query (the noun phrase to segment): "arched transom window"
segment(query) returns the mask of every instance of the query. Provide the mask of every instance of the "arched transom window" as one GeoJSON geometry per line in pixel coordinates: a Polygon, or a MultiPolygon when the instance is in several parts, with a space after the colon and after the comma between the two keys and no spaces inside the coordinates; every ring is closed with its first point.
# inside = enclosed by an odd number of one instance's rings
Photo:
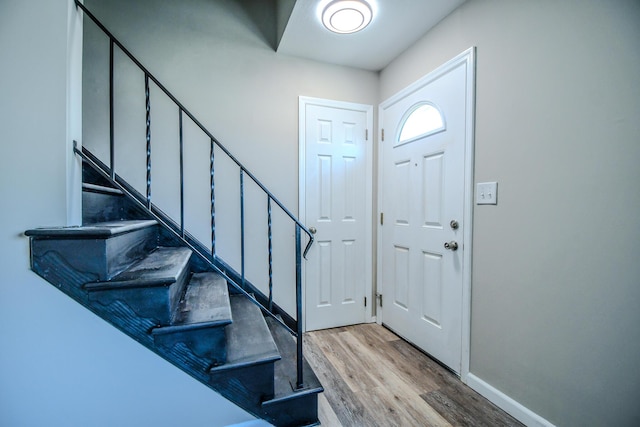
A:
{"type": "Polygon", "coordinates": [[[427,102],[421,102],[409,109],[401,121],[400,130],[398,134],[397,143],[400,144],[444,130],[446,128],[444,118],[439,109],[434,104],[427,102]]]}

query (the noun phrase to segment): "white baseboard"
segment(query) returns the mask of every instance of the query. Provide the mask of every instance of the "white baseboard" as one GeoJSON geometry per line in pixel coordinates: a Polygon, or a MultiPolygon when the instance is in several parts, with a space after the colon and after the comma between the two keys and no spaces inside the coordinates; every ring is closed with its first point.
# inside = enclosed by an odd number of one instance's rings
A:
{"type": "Polygon", "coordinates": [[[555,427],[553,424],[505,394],[471,373],[469,373],[466,378],[468,386],[524,424],[529,427],[555,427]]]}

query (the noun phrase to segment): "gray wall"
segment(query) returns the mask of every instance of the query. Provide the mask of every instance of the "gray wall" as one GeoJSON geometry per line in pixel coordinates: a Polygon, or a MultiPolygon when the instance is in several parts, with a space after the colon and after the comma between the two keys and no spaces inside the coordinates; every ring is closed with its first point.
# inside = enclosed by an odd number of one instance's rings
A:
{"type": "Polygon", "coordinates": [[[0,425],[22,427],[59,426],[159,426],[197,425],[220,426],[251,420],[252,417],[144,348],[83,308],[30,271],[28,242],[22,233],[27,229],[39,226],[60,225],[78,220],[77,185],[66,185],[76,171],[70,149],[71,138],[79,139],[79,80],[69,80],[70,75],[78,76],[80,71],[77,63],[80,33],[72,0],[2,0],[0,4],[0,140],[3,154],[0,158],[0,292],[0,425]]]}
{"type": "Polygon", "coordinates": [[[558,426],[639,425],[640,362],[640,223],[640,166],[640,3],[636,1],[472,1],[463,5],[381,73],[381,101],[470,46],[477,46],[477,86],[475,182],[499,181],[498,206],[480,206],[475,208],[472,281],[471,373],[558,426]]]}

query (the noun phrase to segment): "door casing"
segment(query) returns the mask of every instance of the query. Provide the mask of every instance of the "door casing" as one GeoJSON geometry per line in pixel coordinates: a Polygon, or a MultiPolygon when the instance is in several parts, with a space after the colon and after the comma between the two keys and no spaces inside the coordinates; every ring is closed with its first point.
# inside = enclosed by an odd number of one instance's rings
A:
{"type": "MultiPolygon", "coordinates": [[[[465,124],[464,173],[464,203],[463,220],[465,224],[462,243],[465,250],[463,254],[462,288],[461,339],[461,380],[466,383],[469,369],[471,306],[471,278],[473,213],[474,149],[475,113],[475,79],[476,47],[471,47],[381,103],[378,109],[378,135],[380,143],[378,145],[378,171],[383,170],[383,126],[383,112],[385,108],[428,84],[450,70],[463,64],[466,68],[465,114],[467,119],[465,124]]],[[[377,238],[377,283],[382,285],[382,239],[377,238]]],[[[383,324],[382,310],[378,310],[376,322],[383,324]]],[[[378,213],[382,212],[382,197],[378,194],[378,213]]],[[[382,236],[382,225],[377,220],[377,235],[382,236]]],[[[383,188],[382,177],[379,173],[378,177],[378,189],[383,188]]],[[[377,291],[382,291],[382,300],[384,305],[384,288],[377,291]]]]}

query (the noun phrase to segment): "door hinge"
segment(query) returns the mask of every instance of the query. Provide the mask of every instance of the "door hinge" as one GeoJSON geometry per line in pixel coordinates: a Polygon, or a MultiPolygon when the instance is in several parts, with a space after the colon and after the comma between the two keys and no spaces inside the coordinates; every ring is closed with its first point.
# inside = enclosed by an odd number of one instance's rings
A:
{"type": "Polygon", "coordinates": [[[384,135],[385,137],[384,129],[385,128],[381,129],[381,140],[384,141],[384,135]]]}
{"type": "Polygon", "coordinates": [[[384,214],[382,211],[380,214],[380,225],[383,225],[384,221],[384,214]]]}
{"type": "Polygon", "coordinates": [[[365,140],[368,140],[368,129],[365,129],[365,140]]]}
{"type": "Polygon", "coordinates": [[[367,307],[367,298],[365,295],[364,300],[364,306],[367,307]]]}
{"type": "Polygon", "coordinates": [[[376,297],[378,298],[379,302],[379,306],[382,307],[383,305],[383,295],[379,293],[376,293],[376,297]]]}

